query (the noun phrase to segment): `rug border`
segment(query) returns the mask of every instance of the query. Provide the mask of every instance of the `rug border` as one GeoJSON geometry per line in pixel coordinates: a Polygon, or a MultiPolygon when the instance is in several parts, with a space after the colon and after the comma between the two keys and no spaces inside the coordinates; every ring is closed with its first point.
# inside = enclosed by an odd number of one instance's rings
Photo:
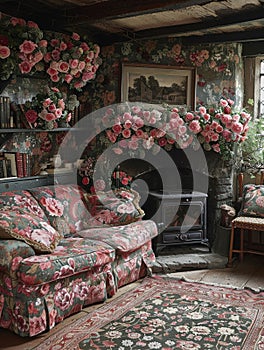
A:
{"type": "MultiPolygon", "coordinates": [[[[171,291],[177,283],[177,287],[187,285],[195,287],[197,289],[196,293],[204,289],[214,289],[216,286],[218,290],[214,295],[219,294],[226,292],[225,296],[236,293],[237,299],[232,301],[232,305],[241,306],[241,301],[245,306],[245,297],[241,296],[242,293],[246,293],[247,299],[251,299],[250,296],[254,297],[254,301],[247,300],[251,307],[260,305],[256,302],[255,297],[259,294],[262,309],[256,312],[261,314],[258,318],[264,319],[264,292],[258,293],[251,290],[244,289],[235,289],[231,287],[219,286],[203,283],[190,281],[185,281],[181,279],[167,276],[152,276],[143,278],[134,288],[118,296],[114,299],[108,299],[108,303],[103,303],[96,309],[89,312],[78,319],[67,325],[62,329],[51,335],[41,343],[33,348],[31,350],[43,350],[52,349],[52,345],[54,344],[54,337],[58,342],[58,338],[63,339],[63,335],[65,335],[65,329],[67,329],[67,334],[70,334],[72,328],[77,328],[81,329],[81,325],[85,324],[86,329],[87,327],[87,322],[90,318],[92,323],[89,328],[89,334],[96,326],[98,329],[98,320],[106,325],[109,320],[109,316],[112,315],[111,306],[112,304],[112,308],[118,304],[119,306],[118,312],[115,308],[116,318],[122,317],[123,314],[127,313],[129,307],[133,307],[141,303],[145,298],[144,293],[148,287],[148,292],[153,294],[163,290],[164,286],[164,282],[166,282],[171,291]],[[122,308],[122,304],[126,306],[126,308],[122,308]],[[126,295],[129,293],[129,297],[126,295]]],[[[264,336],[263,322],[260,324],[255,318],[254,331],[247,336],[242,345],[241,350],[243,349],[248,350],[248,344],[256,343],[260,335],[264,336]]],[[[70,341],[62,348],[65,350],[74,350],[70,341]]],[[[230,303],[228,298],[220,301],[223,303],[230,303]]],[[[201,298],[203,297],[208,300],[208,296],[201,294],[201,298]]]]}

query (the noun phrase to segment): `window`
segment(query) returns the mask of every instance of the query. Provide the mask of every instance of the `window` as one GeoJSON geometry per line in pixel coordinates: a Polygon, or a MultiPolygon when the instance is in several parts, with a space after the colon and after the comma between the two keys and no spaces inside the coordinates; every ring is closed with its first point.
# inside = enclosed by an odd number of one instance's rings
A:
{"type": "Polygon", "coordinates": [[[259,67],[260,72],[259,73],[259,97],[258,116],[263,118],[264,116],[264,58],[260,58],[259,67]]]}

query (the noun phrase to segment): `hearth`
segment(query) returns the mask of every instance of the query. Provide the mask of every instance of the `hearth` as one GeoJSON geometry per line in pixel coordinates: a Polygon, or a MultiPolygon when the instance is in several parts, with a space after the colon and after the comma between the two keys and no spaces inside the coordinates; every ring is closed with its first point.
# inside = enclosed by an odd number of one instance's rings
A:
{"type": "Polygon", "coordinates": [[[153,241],[153,247],[156,255],[158,255],[160,250],[164,247],[172,245],[195,244],[204,244],[208,245],[207,228],[207,195],[208,194],[187,189],[180,191],[158,190],[149,192],[149,197],[145,209],[147,217],[151,217],[157,224],[159,230],[159,234],[153,241]]]}

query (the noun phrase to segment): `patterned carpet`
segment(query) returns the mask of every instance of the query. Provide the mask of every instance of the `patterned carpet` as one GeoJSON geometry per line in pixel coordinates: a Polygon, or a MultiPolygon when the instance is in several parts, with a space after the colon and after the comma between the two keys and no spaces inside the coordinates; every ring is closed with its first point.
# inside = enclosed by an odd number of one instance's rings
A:
{"type": "Polygon", "coordinates": [[[239,350],[264,349],[264,292],[256,293],[249,290],[242,290],[182,281],[170,278],[154,277],[149,277],[144,279],[139,286],[67,326],[50,337],[33,349],[37,350],[60,349],[67,350],[82,349],[97,350],[104,349],[125,350],[158,349],[162,350],[185,349],[239,350]]]}

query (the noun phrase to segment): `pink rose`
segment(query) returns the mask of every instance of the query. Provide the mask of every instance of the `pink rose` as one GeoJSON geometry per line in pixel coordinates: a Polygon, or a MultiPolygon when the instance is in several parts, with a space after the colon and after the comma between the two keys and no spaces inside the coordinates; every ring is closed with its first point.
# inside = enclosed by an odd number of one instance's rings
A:
{"type": "Polygon", "coordinates": [[[26,118],[27,119],[29,123],[35,123],[36,119],[37,121],[38,116],[37,112],[31,109],[32,110],[28,110],[25,114],[26,118]]]}
{"type": "Polygon", "coordinates": [[[94,78],[94,74],[90,72],[84,72],[82,76],[82,80],[85,82],[90,80],[94,78]]]}
{"type": "Polygon", "coordinates": [[[209,121],[210,119],[210,115],[207,113],[206,112],[203,116],[206,121],[209,121]]]}
{"type": "Polygon", "coordinates": [[[10,56],[10,49],[6,46],[1,46],[0,44],[0,57],[1,59],[5,59],[10,56]]]}
{"type": "Polygon", "coordinates": [[[74,88],[79,89],[83,87],[84,86],[83,82],[79,81],[81,82],[77,82],[74,84],[74,88]]]}
{"type": "Polygon", "coordinates": [[[47,47],[48,43],[46,39],[45,41],[44,39],[40,41],[38,45],[40,46],[38,47],[47,47]]]}
{"type": "Polygon", "coordinates": [[[113,143],[117,142],[116,141],[116,136],[112,131],[108,130],[106,130],[106,133],[109,140],[113,143]]]}
{"type": "Polygon", "coordinates": [[[53,75],[50,77],[53,82],[58,82],[60,80],[58,75],[56,74],[54,75],[53,75]]]}
{"type": "Polygon", "coordinates": [[[51,52],[51,56],[53,60],[58,61],[60,58],[60,51],[56,49],[55,49],[51,52]]]}
{"type": "Polygon", "coordinates": [[[114,126],[113,124],[112,130],[113,130],[115,134],[120,134],[122,130],[122,126],[119,124],[115,124],[114,126]]]}
{"type": "Polygon", "coordinates": [[[71,59],[69,60],[70,68],[75,69],[78,67],[79,61],[76,59],[71,59]]]}
{"type": "Polygon", "coordinates": [[[122,154],[123,152],[121,148],[119,148],[115,147],[114,149],[113,147],[113,152],[118,155],[122,154]]]}
{"type": "Polygon", "coordinates": [[[57,200],[53,198],[48,198],[42,197],[41,200],[42,205],[46,208],[51,216],[55,216],[60,217],[63,215],[64,208],[62,204],[57,200]]]}
{"type": "Polygon", "coordinates": [[[185,134],[187,130],[186,126],[184,125],[183,125],[179,127],[179,135],[181,136],[185,134]]]}
{"type": "Polygon", "coordinates": [[[56,108],[56,105],[53,103],[52,103],[48,106],[48,110],[51,112],[55,112],[56,108]]]}
{"type": "Polygon", "coordinates": [[[33,55],[32,62],[35,64],[39,62],[43,59],[43,55],[42,52],[38,51],[34,56],[33,55]]]}
{"type": "Polygon", "coordinates": [[[27,26],[31,28],[35,28],[38,29],[39,28],[37,24],[38,23],[36,23],[32,21],[28,21],[27,24],[27,26]]]}
{"type": "Polygon", "coordinates": [[[221,149],[220,151],[220,147],[219,144],[213,144],[212,147],[215,152],[220,153],[221,149]]]}
{"type": "Polygon", "coordinates": [[[190,121],[194,119],[194,117],[193,113],[189,112],[187,112],[185,118],[187,121],[190,121]]]}
{"type": "Polygon", "coordinates": [[[131,134],[131,133],[130,129],[124,129],[122,133],[122,136],[125,138],[130,138],[131,134]]]}
{"type": "Polygon", "coordinates": [[[220,106],[224,107],[228,106],[228,102],[226,100],[222,99],[220,101],[220,106]]]}
{"type": "Polygon", "coordinates": [[[85,63],[86,62],[83,61],[79,62],[78,67],[79,71],[83,71],[85,67],[85,63]]]}
{"type": "Polygon", "coordinates": [[[63,111],[65,108],[65,103],[63,99],[59,99],[58,101],[58,105],[63,111]]]}
{"type": "Polygon", "coordinates": [[[89,46],[86,44],[88,43],[82,42],[80,46],[84,52],[89,50],[89,46]]]}
{"type": "Polygon", "coordinates": [[[76,41],[80,40],[80,37],[78,33],[73,32],[72,35],[72,39],[76,40],[76,41]]]}
{"type": "Polygon", "coordinates": [[[51,67],[50,66],[47,70],[47,73],[51,76],[55,75],[56,73],[57,75],[57,70],[51,67]]]}
{"type": "Polygon", "coordinates": [[[205,114],[206,112],[206,108],[202,106],[200,108],[199,106],[199,111],[201,114],[205,114]]]}
{"type": "Polygon", "coordinates": [[[74,77],[70,74],[66,74],[64,78],[65,82],[69,84],[72,80],[73,78],[74,77]]]}
{"type": "Polygon", "coordinates": [[[195,120],[193,120],[189,125],[189,129],[194,133],[196,134],[200,132],[201,131],[201,127],[199,121],[195,120]]]}
{"type": "Polygon", "coordinates": [[[234,133],[239,134],[243,131],[243,125],[241,123],[237,122],[236,122],[232,124],[231,129],[234,133]]]}
{"type": "Polygon", "coordinates": [[[24,26],[26,25],[26,21],[24,19],[20,18],[12,17],[10,21],[10,23],[14,26],[19,25],[24,26]]]}
{"type": "Polygon", "coordinates": [[[55,114],[51,113],[47,113],[45,116],[45,120],[48,121],[52,121],[56,119],[56,118],[55,114]]]}
{"type": "Polygon", "coordinates": [[[133,150],[137,150],[138,148],[138,141],[134,139],[135,140],[132,140],[128,141],[128,148],[133,150]]]}
{"type": "Polygon", "coordinates": [[[50,42],[51,46],[55,47],[59,47],[60,41],[57,39],[52,39],[50,42]]]}
{"type": "Polygon", "coordinates": [[[61,61],[59,63],[58,70],[59,72],[63,72],[64,73],[68,72],[69,68],[69,64],[67,62],[61,61]]]}
{"type": "Polygon", "coordinates": [[[134,119],[134,126],[137,128],[142,128],[144,126],[144,122],[141,118],[137,117],[135,118],[134,119]]]}
{"type": "Polygon", "coordinates": [[[231,140],[232,134],[229,130],[225,129],[224,129],[222,133],[222,135],[227,142],[230,142],[231,140]]]}
{"type": "Polygon", "coordinates": [[[50,98],[46,98],[43,102],[42,104],[44,108],[45,106],[45,108],[49,106],[51,103],[52,102],[50,98]]]}
{"type": "Polygon", "coordinates": [[[55,111],[55,114],[56,118],[60,118],[62,115],[62,110],[59,108],[58,107],[55,111]]]}
{"type": "Polygon", "coordinates": [[[65,42],[61,42],[60,45],[59,49],[61,50],[59,51],[65,51],[67,48],[67,44],[65,42]]]}
{"type": "Polygon", "coordinates": [[[217,125],[215,129],[218,133],[221,133],[223,131],[223,127],[221,125],[217,125]]]}
{"type": "Polygon", "coordinates": [[[37,46],[38,45],[29,40],[26,40],[19,46],[20,52],[27,54],[29,54],[33,52],[37,46]]]}
{"type": "Polygon", "coordinates": [[[125,139],[121,140],[120,140],[118,144],[119,144],[120,147],[125,149],[126,148],[128,147],[128,143],[127,140],[123,140],[125,139]]]}
{"type": "Polygon", "coordinates": [[[50,53],[46,53],[44,56],[44,60],[46,63],[50,62],[52,58],[51,59],[51,54],[50,53]]]}
{"type": "Polygon", "coordinates": [[[26,74],[30,72],[33,66],[32,64],[31,64],[27,61],[23,61],[23,62],[19,64],[19,68],[21,72],[21,73],[26,74]]]}
{"type": "Polygon", "coordinates": [[[163,147],[164,146],[167,144],[167,141],[165,137],[161,137],[163,138],[160,138],[158,142],[159,146],[163,147]]]}

